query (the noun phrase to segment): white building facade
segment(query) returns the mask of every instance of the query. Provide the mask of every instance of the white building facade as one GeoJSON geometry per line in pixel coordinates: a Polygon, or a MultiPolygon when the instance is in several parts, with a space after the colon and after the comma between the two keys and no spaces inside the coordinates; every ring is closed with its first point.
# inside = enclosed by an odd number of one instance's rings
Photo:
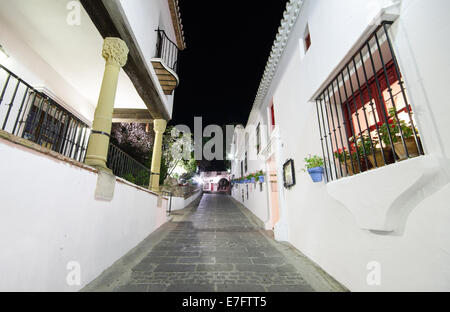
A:
{"type": "Polygon", "coordinates": [[[450,73],[450,45],[444,39],[450,35],[450,4],[444,0],[421,1],[417,0],[385,1],[291,0],[288,6],[247,125],[236,129],[232,150],[232,172],[234,180],[262,170],[265,174],[265,183],[236,183],[231,194],[266,224],[266,229],[273,229],[278,240],[289,242],[351,291],[450,291],[450,244],[449,215],[450,178],[449,153],[450,145],[448,120],[450,111],[446,94],[447,77],[450,73]],[[317,155],[325,159],[323,182],[313,183],[308,173],[303,170],[307,155],[317,155]],[[289,168],[293,168],[293,177],[285,177],[289,168]]]}
{"type": "Polygon", "coordinates": [[[106,170],[84,164],[90,139],[94,134],[104,141],[110,134],[101,129],[92,129],[96,119],[106,119],[97,124],[107,127],[113,122],[133,122],[150,124],[157,120],[164,121],[155,126],[156,138],[164,132],[165,124],[172,117],[174,90],[180,82],[178,75],[178,53],[186,48],[178,4],[175,0],[98,1],[22,0],[0,0],[0,170],[2,178],[0,182],[0,226],[2,233],[0,244],[3,251],[0,257],[0,291],[79,291],[168,220],[166,213],[168,198],[118,177],[147,171],[146,180],[140,186],[149,185],[149,175],[156,174],[115,148],[109,148],[106,170]],[[97,112],[100,103],[105,106],[105,110],[97,112]],[[113,78],[114,70],[118,72],[118,79],[113,78]]]}

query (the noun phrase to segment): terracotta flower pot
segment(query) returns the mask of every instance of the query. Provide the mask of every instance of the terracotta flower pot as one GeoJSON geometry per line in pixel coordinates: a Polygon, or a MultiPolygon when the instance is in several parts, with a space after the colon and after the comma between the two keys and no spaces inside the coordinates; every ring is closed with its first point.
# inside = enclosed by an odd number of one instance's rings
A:
{"type": "Polygon", "coordinates": [[[378,168],[395,162],[393,155],[392,149],[389,145],[389,147],[384,147],[384,149],[385,161],[383,158],[381,149],[376,149],[375,156],[372,153],[367,156],[372,166],[372,169],[376,169],[378,164],[378,168]],[[386,160],[386,165],[385,163],[386,160]]]}
{"type": "MultiPolygon", "coordinates": [[[[354,159],[353,162],[353,167],[351,160],[347,160],[347,163],[342,163],[343,168],[343,172],[344,176],[347,172],[347,176],[351,176],[363,172],[367,171],[368,169],[366,165],[365,160],[362,158],[360,158],[359,161],[359,166],[358,164],[358,160],[354,159]],[[345,170],[345,165],[347,168],[347,170],[345,170]]],[[[368,165],[370,166],[370,162],[368,165]]]]}
{"type": "Polygon", "coordinates": [[[361,172],[356,162],[354,162],[354,168],[355,170],[353,171],[352,165],[350,161],[348,164],[347,162],[347,170],[348,176],[353,176],[351,175],[357,174],[361,172]]]}
{"type": "MultiPolygon", "coordinates": [[[[414,137],[409,138],[405,139],[405,142],[409,155],[411,158],[420,156],[419,155],[419,153],[417,145],[415,141],[414,137]]],[[[394,149],[400,160],[404,160],[407,159],[407,155],[402,142],[396,142],[398,143],[394,143],[394,149]]]]}

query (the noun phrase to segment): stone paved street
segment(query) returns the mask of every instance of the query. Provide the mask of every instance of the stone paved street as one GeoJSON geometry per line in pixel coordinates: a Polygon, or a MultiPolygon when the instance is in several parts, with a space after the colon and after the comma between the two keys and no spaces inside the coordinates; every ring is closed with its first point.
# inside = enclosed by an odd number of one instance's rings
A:
{"type": "Polygon", "coordinates": [[[229,196],[205,194],[197,208],[193,209],[181,222],[177,222],[173,229],[158,243],[146,253],[142,260],[131,269],[131,274],[125,284],[114,287],[113,291],[152,292],[170,291],[191,292],[263,292],[267,291],[278,292],[309,292],[315,290],[304,279],[298,270],[276,246],[276,242],[266,235],[243,211],[235,201],[229,196]]]}

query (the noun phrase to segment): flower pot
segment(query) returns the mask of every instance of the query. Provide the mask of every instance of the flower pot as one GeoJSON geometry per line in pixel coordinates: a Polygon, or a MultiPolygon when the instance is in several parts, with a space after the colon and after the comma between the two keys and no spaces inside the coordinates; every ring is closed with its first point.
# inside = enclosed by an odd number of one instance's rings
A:
{"type": "Polygon", "coordinates": [[[367,156],[372,166],[372,169],[378,168],[395,162],[393,155],[392,149],[389,145],[389,147],[384,147],[385,162],[383,159],[383,157],[381,149],[376,149],[375,156],[372,153],[367,156]]]}
{"type": "Polygon", "coordinates": [[[347,166],[347,172],[348,176],[352,176],[361,172],[359,167],[356,161],[354,163],[353,161],[353,166],[352,168],[352,164],[349,160],[346,166],[347,166]],[[353,169],[354,166],[354,171],[353,169]]]}
{"type": "MultiPolygon", "coordinates": [[[[417,157],[419,156],[419,153],[417,145],[415,141],[414,137],[409,138],[405,139],[405,142],[410,158],[417,157]]],[[[404,147],[402,142],[396,142],[398,143],[394,143],[394,149],[400,160],[404,160],[408,158],[404,147]]]]}
{"type": "MultiPolygon", "coordinates": [[[[346,164],[341,164],[347,167],[347,176],[352,176],[359,173],[364,172],[368,170],[368,166],[370,167],[371,165],[369,160],[367,161],[367,165],[364,158],[360,158],[359,161],[359,166],[358,164],[358,160],[356,159],[353,160],[353,167],[351,160],[348,160],[346,164]]],[[[343,172],[345,175],[345,169],[344,167],[343,172]]]]}
{"type": "Polygon", "coordinates": [[[259,182],[264,183],[265,179],[265,178],[266,177],[262,176],[257,177],[259,178],[259,182]]]}
{"type": "Polygon", "coordinates": [[[251,178],[251,183],[256,183],[256,178],[254,177],[251,178]]]}
{"type": "Polygon", "coordinates": [[[323,178],[323,175],[324,171],[323,167],[315,167],[317,168],[308,169],[308,173],[309,173],[314,183],[322,182],[323,178]]]}

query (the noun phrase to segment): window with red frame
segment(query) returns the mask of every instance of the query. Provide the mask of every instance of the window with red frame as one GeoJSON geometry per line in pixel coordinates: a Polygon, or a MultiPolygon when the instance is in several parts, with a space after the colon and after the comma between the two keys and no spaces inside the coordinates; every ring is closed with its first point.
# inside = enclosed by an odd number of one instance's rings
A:
{"type": "Polygon", "coordinates": [[[307,25],[305,31],[304,37],[304,41],[305,53],[308,51],[311,45],[311,37],[309,29],[309,25],[307,25]]]}
{"type": "Polygon", "coordinates": [[[305,38],[305,51],[306,53],[309,49],[311,45],[311,36],[309,32],[308,32],[305,38]]]}
{"type": "Polygon", "coordinates": [[[317,113],[323,153],[326,167],[325,173],[328,181],[342,178],[411,158],[424,154],[419,133],[403,79],[388,31],[390,23],[383,23],[369,38],[323,91],[316,100],[317,113]]]}
{"type": "Polygon", "coordinates": [[[275,116],[274,109],[274,105],[273,102],[270,108],[270,112],[271,126],[271,130],[274,130],[275,128],[275,116]]]}
{"type": "Polygon", "coordinates": [[[402,91],[399,82],[400,81],[395,72],[393,61],[391,61],[386,67],[386,71],[390,85],[385,77],[385,72],[382,68],[377,74],[377,78],[374,76],[367,81],[363,87],[345,101],[342,105],[350,107],[350,115],[348,110],[344,110],[346,128],[347,136],[352,137],[352,126],[354,130],[357,137],[368,130],[372,133],[376,130],[377,125],[382,127],[384,114],[395,108],[390,99],[390,94],[387,88],[391,88],[394,99],[396,114],[407,113],[406,104],[402,97],[402,91]],[[378,94],[378,88],[377,83],[382,92],[378,94]],[[367,115],[367,125],[365,120],[367,115]]]}

